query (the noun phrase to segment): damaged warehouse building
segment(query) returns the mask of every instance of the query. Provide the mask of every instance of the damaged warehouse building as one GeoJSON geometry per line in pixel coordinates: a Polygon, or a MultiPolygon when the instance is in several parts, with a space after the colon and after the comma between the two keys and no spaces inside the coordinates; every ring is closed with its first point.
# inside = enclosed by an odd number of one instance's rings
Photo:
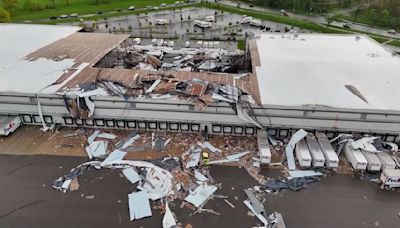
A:
{"type": "Polygon", "coordinates": [[[392,142],[397,141],[400,130],[400,103],[395,100],[398,96],[400,58],[365,35],[286,34],[264,34],[248,41],[245,53],[230,52],[219,48],[190,48],[182,49],[137,45],[126,35],[79,32],[80,27],[64,26],[1,24],[0,61],[0,113],[4,118],[19,117],[23,124],[42,125],[45,130],[55,125],[70,126],[171,131],[211,134],[256,135],[258,129],[267,128],[270,136],[289,137],[292,131],[300,128],[325,132],[330,139],[341,133],[359,132],[372,134],[392,142]]]}

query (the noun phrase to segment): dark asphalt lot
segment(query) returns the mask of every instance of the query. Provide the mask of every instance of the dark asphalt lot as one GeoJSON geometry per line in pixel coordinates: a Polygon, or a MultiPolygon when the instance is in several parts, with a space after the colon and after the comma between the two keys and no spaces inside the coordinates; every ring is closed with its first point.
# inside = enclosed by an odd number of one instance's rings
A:
{"type": "MultiPolygon", "coordinates": [[[[83,158],[52,156],[20,156],[0,155],[0,228],[16,227],[20,228],[25,227],[35,228],[56,227],[161,227],[162,216],[159,210],[153,210],[153,217],[147,218],[130,223],[128,213],[127,196],[134,188],[126,179],[119,176],[119,172],[106,169],[98,171],[93,170],[85,173],[79,180],[80,190],[64,194],[51,188],[52,181],[87,159],[83,158]],[[94,199],[84,199],[88,195],[95,195],[94,199]]],[[[299,192],[285,192],[274,195],[268,195],[265,205],[268,212],[277,211],[282,213],[286,224],[289,228],[316,227],[332,228],[343,227],[382,227],[395,228],[400,227],[400,197],[399,192],[383,191],[373,183],[364,182],[347,175],[334,175],[312,185],[309,189],[299,192]]],[[[246,214],[247,210],[243,204],[244,196],[243,189],[257,184],[242,168],[217,166],[211,168],[211,173],[216,181],[222,182],[222,189],[218,190],[217,194],[228,195],[229,201],[236,206],[234,210],[221,199],[215,199],[207,203],[206,207],[221,213],[220,216],[209,214],[188,215],[192,212],[189,208],[180,209],[181,200],[176,200],[170,209],[176,213],[179,221],[184,225],[191,223],[194,228],[201,227],[251,227],[258,223],[257,219],[246,214]],[[235,201],[235,195],[240,199],[235,201]]],[[[276,175],[277,171],[271,171],[272,175],[276,175]]]]}

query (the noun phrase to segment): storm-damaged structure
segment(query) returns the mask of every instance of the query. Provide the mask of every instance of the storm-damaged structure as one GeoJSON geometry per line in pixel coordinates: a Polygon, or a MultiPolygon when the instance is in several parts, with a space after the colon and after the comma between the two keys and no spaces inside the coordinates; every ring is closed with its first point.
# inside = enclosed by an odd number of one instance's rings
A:
{"type": "Polygon", "coordinates": [[[218,134],[255,135],[260,128],[267,127],[269,135],[288,137],[291,130],[300,128],[323,131],[330,138],[340,133],[356,132],[376,134],[387,141],[395,141],[400,131],[400,103],[395,100],[399,93],[397,88],[400,58],[364,35],[275,34],[265,34],[249,41],[245,53],[241,54],[209,49],[175,49],[164,47],[155,47],[130,44],[130,38],[126,35],[91,33],[81,33],[77,27],[61,26],[1,24],[0,29],[1,36],[0,49],[0,115],[19,115],[23,123],[43,125],[44,130],[55,124],[67,126],[101,127],[146,130],[161,130],[218,134]]]}

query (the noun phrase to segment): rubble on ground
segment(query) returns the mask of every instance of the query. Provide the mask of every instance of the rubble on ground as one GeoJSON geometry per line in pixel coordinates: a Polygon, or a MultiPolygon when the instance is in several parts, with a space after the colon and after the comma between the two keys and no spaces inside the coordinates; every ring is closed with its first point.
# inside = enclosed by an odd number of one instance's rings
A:
{"type": "MultiPolygon", "coordinates": [[[[129,208],[131,221],[152,216],[151,203],[161,204],[165,214],[162,225],[176,224],[176,220],[173,216],[167,202],[172,202],[179,199],[194,210],[193,215],[199,213],[210,213],[216,215],[221,213],[204,207],[210,199],[222,199],[233,208],[236,207],[224,196],[215,195],[221,185],[215,182],[211,175],[203,157],[203,153],[208,153],[210,161],[219,161],[223,160],[232,165],[238,165],[251,164],[251,155],[256,147],[255,137],[249,137],[240,142],[234,137],[222,137],[214,136],[208,141],[200,140],[196,141],[190,140],[184,140],[180,133],[140,132],[135,131],[125,132],[121,136],[120,132],[102,132],[97,130],[78,134],[68,135],[68,137],[80,136],[87,134],[86,149],[90,161],[73,168],[70,172],[54,181],[53,188],[65,192],[78,190],[78,179],[85,171],[103,169],[114,169],[121,170],[122,175],[132,184],[136,186],[136,190],[128,195],[129,208]],[[130,154],[134,154],[147,150],[160,154],[145,161],[126,159],[130,154]],[[161,152],[170,146],[187,149],[178,156],[168,155],[161,152]]],[[[186,139],[189,135],[184,135],[186,139]]]]}

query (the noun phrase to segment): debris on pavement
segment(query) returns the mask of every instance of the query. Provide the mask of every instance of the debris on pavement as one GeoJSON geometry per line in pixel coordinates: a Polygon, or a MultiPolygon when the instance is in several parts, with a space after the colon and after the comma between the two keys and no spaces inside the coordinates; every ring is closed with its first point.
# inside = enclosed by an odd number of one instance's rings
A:
{"type": "Polygon", "coordinates": [[[307,188],[310,183],[312,183],[316,182],[320,180],[320,176],[305,176],[307,177],[302,177],[294,178],[283,180],[268,180],[266,184],[261,187],[265,190],[270,190],[273,192],[278,192],[285,189],[293,191],[298,191],[307,188]]]}
{"type": "Polygon", "coordinates": [[[308,133],[305,130],[301,129],[296,132],[293,135],[289,142],[285,148],[286,157],[288,164],[289,171],[290,170],[294,170],[296,169],[294,155],[293,153],[296,143],[303,139],[308,133]]]}
{"type": "Polygon", "coordinates": [[[93,195],[92,195],[85,196],[85,199],[90,199],[91,200],[95,198],[95,196],[93,195]]]}
{"type": "Polygon", "coordinates": [[[133,184],[134,184],[141,180],[140,176],[138,174],[134,169],[133,167],[128,167],[130,168],[123,169],[122,173],[123,173],[126,178],[133,184]]]}
{"type": "Polygon", "coordinates": [[[296,171],[290,171],[288,172],[290,176],[290,178],[295,178],[306,177],[317,176],[321,176],[324,175],[320,172],[318,172],[311,170],[302,170],[298,171],[298,170],[296,171]]]}
{"type": "Polygon", "coordinates": [[[231,202],[226,199],[223,200],[230,206],[230,207],[235,208],[235,207],[231,202]]]}
{"type": "Polygon", "coordinates": [[[112,165],[113,162],[116,161],[122,160],[126,154],[127,153],[119,150],[116,150],[109,154],[109,155],[101,164],[101,166],[112,165]]]}
{"type": "Polygon", "coordinates": [[[130,221],[152,216],[152,213],[149,200],[149,197],[146,191],[140,191],[138,192],[133,192],[128,195],[129,209],[130,217],[130,221]]]}
{"type": "Polygon", "coordinates": [[[176,227],[176,222],[174,217],[169,207],[168,201],[167,203],[166,201],[165,208],[165,214],[163,218],[162,225],[163,223],[163,228],[171,228],[176,227]]]}
{"type": "Polygon", "coordinates": [[[196,207],[200,207],[218,188],[216,186],[210,185],[208,185],[204,184],[206,185],[201,185],[199,186],[185,198],[185,202],[186,201],[192,204],[196,207]]]}

